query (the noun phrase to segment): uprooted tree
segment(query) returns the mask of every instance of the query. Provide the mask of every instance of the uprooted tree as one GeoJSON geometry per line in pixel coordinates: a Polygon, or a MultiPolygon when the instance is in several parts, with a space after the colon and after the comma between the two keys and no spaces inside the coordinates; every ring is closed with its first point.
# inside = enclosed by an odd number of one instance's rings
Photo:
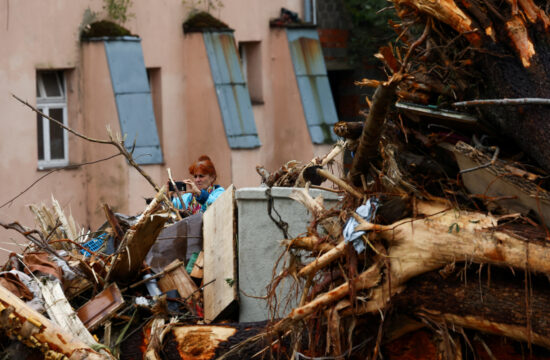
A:
{"type": "MultiPolygon", "coordinates": [[[[550,128],[545,120],[548,92],[549,65],[547,4],[530,1],[424,0],[394,0],[394,10],[402,22],[390,22],[397,35],[394,44],[382,47],[376,57],[382,61],[388,74],[388,81],[361,80],[358,85],[377,87],[364,124],[337,124],[334,132],[347,138],[346,146],[356,154],[346,179],[334,179],[318,168],[313,171],[325,177],[346,193],[338,211],[323,208],[323,204],[300,191],[296,196],[310,211],[313,218],[306,235],[283,241],[290,260],[273,280],[274,287],[285,277],[294,278],[301,285],[298,304],[285,317],[275,320],[264,334],[242,343],[226,355],[235,355],[261,340],[271,342],[271,350],[279,347],[280,338],[292,337],[290,351],[296,359],[308,356],[355,356],[376,359],[385,344],[421,327],[428,327],[440,336],[439,358],[461,358],[465,352],[475,352],[475,341],[490,358],[494,358],[489,345],[478,335],[468,336],[467,331],[497,335],[524,343],[532,352],[532,344],[550,348],[550,326],[544,308],[549,299],[548,286],[550,248],[544,218],[511,212],[494,204],[498,199],[481,194],[468,194],[458,179],[460,175],[452,155],[457,141],[453,129],[448,127],[443,137],[409,128],[391,106],[396,100],[449,110],[464,107],[478,119],[477,129],[499,137],[509,137],[545,170],[550,170],[550,150],[545,144],[550,128]],[[354,241],[347,241],[341,231],[352,218],[358,222],[355,231],[364,230],[354,241]],[[357,214],[368,199],[374,213],[366,217],[357,214]],[[473,102],[480,99],[500,99],[496,101],[473,102]]],[[[514,183],[541,178],[497,159],[499,148],[492,154],[483,154],[490,161],[469,171],[498,167],[496,178],[515,177],[514,183]]],[[[538,182],[523,186],[534,190],[535,206],[531,211],[540,212],[540,199],[548,195],[538,182]]],[[[281,168],[282,173],[308,173],[289,169],[281,168]]]]}

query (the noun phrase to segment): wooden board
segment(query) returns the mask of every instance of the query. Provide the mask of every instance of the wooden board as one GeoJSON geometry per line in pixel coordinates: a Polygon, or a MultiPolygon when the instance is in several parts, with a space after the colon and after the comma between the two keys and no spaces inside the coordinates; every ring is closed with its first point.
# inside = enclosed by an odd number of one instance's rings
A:
{"type": "Polygon", "coordinates": [[[80,318],[76,316],[75,312],[64,295],[60,282],[56,280],[48,280],[45,278],[37,282],[39,284],[44,300],[46,308],[49,318],[64,330],[73,334],[90,347],[97,345],[96,341],[83,323],[80,318]]]}
{"type": "Polygon", "coordinates": [[[171,270],[166,272],[162,278],[158,279],[158,285],[162,292],[165,292],[176,289],[181,297],[185,299],[189,298],[192,294],[200,295],[197,291],[197,287],[186,270],[185,265],[181,260],[175,260],[166,268],[175,267],[171,270]]]}
{"type": "Polygon", "coordinates": [[[135,226],[135,230],[129,230],[130,234],[125,234],[130,237],[127,244],[130,254],[126,251],[122,252],[112,270],[112,278],[123,283],[129,283],[139,274],[139,270],[146,256],[168,219],[167,213],[157,213],[153,214],[146,214],[135,226]]]}
{"type": "Polygon", "coordinates": [[[201,251],[198,256],[195,262],[192,270],[190,276],[193,278],[203,279],[204,257],[204,253],[205,252],[201,251]]]}
{"type": "Polygon", "coordinates": [[[104,290],[98,294],[77,310],[78,317],[90,331],[94,330],[112,317],[125,303],[121,293],[115,282],[113,283],[104,290]]]}
{"type": "Polygon", "coordinates": [[[234,188],[232,184],[207,210],[204,214],[203,219],[204,263],[204,284],[215,281],[204,288],[204,319],[206,323],[213,321],[223,311],[238,300],[238,291],[236,264],[236,232],[235,223],[234,188]]]}

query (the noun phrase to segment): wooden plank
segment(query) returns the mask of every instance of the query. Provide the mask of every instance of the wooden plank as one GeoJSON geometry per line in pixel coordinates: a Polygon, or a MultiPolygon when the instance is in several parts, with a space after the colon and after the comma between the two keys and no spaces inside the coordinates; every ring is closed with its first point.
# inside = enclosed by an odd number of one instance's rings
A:
{"type": "Polygon", "coordinates": [[[66,332],[74,334],[78,338],[87,345],[91,347],[97,345],[96,341],[77,315],[65,296],[59,280],[49,280],[45,278],[37,282],[38,283],[45,302],[45,306],[48,314],[51,319],[66,332]]]}
{"type": "Polygon", "coordinates": [[[162,229],[169,216],[166,212],[159,212],[151,214],[146,212],[138,223],[130,230],[126,233],[127,241],[125,248],[113,266],[112,272],[112,276],[116,281],[120,281],[124,283],[129,283],[139,274],[139,270],[146,256],[162,229]]]}
{"type": "Polygon", "coordinates": [[[209,285],[204,288],[204,319],[207,324],[212,321],[238,299],[236,263],[236,232],[235,223],[234,188],[232,184],[207,210],[204,214],[203,219],[204,263],[204,274],[203,283],[209,285]]]}
{"type": "Polygon", "coordinates": [[[77,314],[80,319],[89,330],[93,330],[111,318],[125,303],[121,293],[116,284],[117,283],[113,283],[77,310],[77,314]]]}
{"type": "Polygon", "coordinates": [[[204,258],[204,253],[205,252],[201,251],[198,256],[193,266],[193,268],[190,275],[192,278],[202,279],[203,278],[204,258]]]}

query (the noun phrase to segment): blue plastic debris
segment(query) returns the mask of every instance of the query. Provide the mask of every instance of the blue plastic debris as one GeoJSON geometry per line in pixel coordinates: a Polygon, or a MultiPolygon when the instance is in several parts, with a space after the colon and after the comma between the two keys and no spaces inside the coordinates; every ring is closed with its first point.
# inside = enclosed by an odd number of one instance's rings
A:
{"type": "MultiPolygon", "coordinates": [[[[94,252],[98,251],[102,246],[108,234],[106,233],[102,233],[102,234],[90,240],[82,245],[82,246],[91,251],[94,252]]],[[[81,248],[80,253],[86,256],[86,257],[90,257],[91,253],[81,248]]]]}
{"type": "MultiPolygon", "coordinates": [[[[350,217],[347,222],[344,228],[343,233],[344,238],[347,243],[351,242],[357,252],[360,253],[366,249],[366,247],[361,237],[365,234],[365,231],[355,231],[356,226],[359,224],[355,218],[350,217]]],[[[367,200],[366,204],[361,206],[356,209],[356,213],[362,218],[368,222],[372,222],[376,214],[379,205],[379,201],[374,197],[372,197],[367,200]]]]}

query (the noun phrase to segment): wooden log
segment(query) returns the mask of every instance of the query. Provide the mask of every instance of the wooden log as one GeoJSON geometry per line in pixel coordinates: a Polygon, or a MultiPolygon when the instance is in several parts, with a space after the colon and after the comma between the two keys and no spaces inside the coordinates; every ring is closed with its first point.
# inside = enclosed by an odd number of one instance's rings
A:
{"type": "Polygon", "coordinates": [[[546,279],[533,278],[527,294],[523,274],[512,275],[506,268],[499,271],[493,267],[490,276],[477,266],[462,277],[451,275],[444,278],[436,271],[419,276],[408,282],[406,290],[394,297],[392,303],[398,310],[413,315],[419,315],[430,318],[437,323],[442,321],[451,324],[511,338],[550,348],[550,316],[547,311],[550,294],[546,279]]]}
{"type": "Polygon", "coordinates": [[[535,50],[534,45],[530,38],[528,34],[527,29],[521,17],[516,15],[506,22],[506,28],[508,36],[513,47],[517,53],[522,63],[525,68],[529,68],[531,65],[531,59],[535,54],[535,50]]]}
{"type": "Polygon", "coordinates": [[[341,239],[341,242],[335,247],[319,257],[307,265],[299,271],[298,275],[302,277],[306,277],[312,274],[344,255],[347,245],[348,244],[341,239]]]}
{"type": "Polygon", "coordinates": [[[42,351],[47,358],[51,358],[62,359],[64,355],[67,359],[76,359],[100,360],[115,359],[104,349],[100,354],[91,348],[79,339],[71,334],[63,330],[48,319],[28,306],[4,287],[0,286],[0,328],[11,338],[16,338],[28,346],[42,351]]]}
{"type": "Polygon", "coordinates": [[[350,177],[353,183],[358,186],[361,185],[361,175],[366,175],[370,167],[370,163],[378,154],[378,150],[380,138],[383,126],[389,106],[393,103],[398,82],[394,81],[386,85],[381,85],[377,88],[373,97],[373,102],[366,120],[360,139],[359,145],[355,154],[350,171],[350,177]]]}
{"type": "Polygon", "coordinates": [[[442,267],[449,263],[467,260],[473,262],[490,264],[521,269],[528,267],[531,271],[550,274],[550,244],[543,242],[532,242],[498,231],[496,218],[487,214],[450,209],[423,219],[412,220],[406,219],[389,226],[391,230],[380,232],[378,236],[390,242],[388,253],[393,284],[403,284],[409,279],[420,274],[442,267]]]}
{"type": "Polygon", "coordinates": [[[359,138],[362,132],[364,124],[363,122],[352,122],[340,121],[335,124],[333,128],[336,135],[348,139],[354,139],[354,140],[359,138]]]}
{"type": "Polygon", "coordinates": [[[348,294],[352,286],[357,291],[363,289],[373,287],[378,284],[381,276],[379,264],[375,264],[352,280],[347,282],[328,292],[321,294],[305,305],[294,309],[290,313],[286,318],[295,321],[300,320],[312,314],[341,299],[348,294]]]}
{"type": "Polygon", "coordinates": [[[363,199],[363,194],[362,194],[350,185],[348,184],[343,180],[334,175],[327,171],[322,169],[318,169],[317,172],[320,175],[331,181],[338,186],[352,195],[359,199],[363,199]]]}
{"type": "Polygon", "coordinates": [[[305,206],[307,210],[311,213],[314,218],[317,218],[321,214],[326,211],[323,205],[323,201],[322,196],[320,196],[314,200],[309,193],[309,188],[296,188],[290,193],[289,197],[305,206]]]}
{"type": "Polygon", "coordinates": [[[316,236],[304,236],[302,237],[298,237],[291,240],[286,239],[281,242],[284,246],[291,246],[289,247],[313,251],[318,251],[321,253],[325,253],[333,249],[335,246],[331,244],[327,243],[321,243],[321,239],[316,236]]]}
{"type": "MultiPolygon", "coordinates": [[[[496,227],[497,219],[489,215],[452,209],[440,211],[423,219],[406,219],[389,226],[391,230],[379,232],[376,236],[389,242],[387,258],[389,269],[387,281],[382,285],[372,290],[370,299],[359,308],[356,314],[379,311],[384,308],[391,298],[402,291],[409,280],[417,276],[459,261],[465,261],[482,264],[489,264],[523,270],[527,269],[535,273],[550,274],[550,244],[545,241],[531,241],[500,231],[496,227]]],[[[424,212],[435,212],[444,204],[423,203],[422,207],[424,212]]]]}
{"type": "MultiPolygon", "coordinates": [[[[171,355],[170,359],[199,359],[204,360],[215,359],[219,359],[230,350],[236,350],[234,355],[224,358],[233,360],[262,358],[261,354],[272,341],[279,343],[278,339],[268,339],[264,341],[259,341],[246,347],[236,348],[235,345],[246,339],[254,338],[265,330],[267,322],[258,322],[256,323],[243,323],[207,325],[187,325],[183,326],[179,325],[172,326],[167,332],[163,341],[163,352],[171,355]]],[[[271,349],[275,356],[280,355],[287,350],[288,343],[285,341],[281,346],[281,350],[271,349]]],[[[287,358],[286,355],[280,358],[287,358]]]]}

